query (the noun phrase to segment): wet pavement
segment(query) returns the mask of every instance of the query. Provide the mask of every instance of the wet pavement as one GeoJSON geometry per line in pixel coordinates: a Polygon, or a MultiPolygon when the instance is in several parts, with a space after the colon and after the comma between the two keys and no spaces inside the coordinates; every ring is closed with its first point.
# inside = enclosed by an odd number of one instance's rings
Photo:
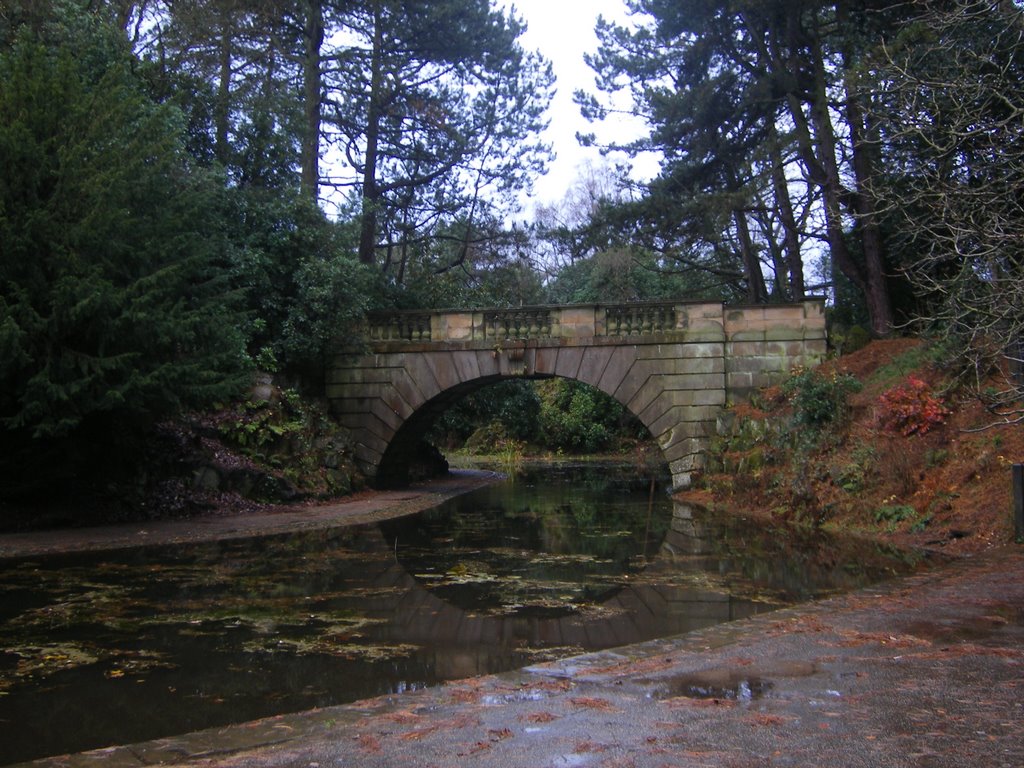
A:
{"type": "MultiPolygon", "coordinates": [[[[252,766],[308,768],[410,766],[622,766],[829,766],[899,767],[1024,766],[1024,548],[1009,547],[869,589],[680,636],[564,660],[501,675],[465,680],[433,688],[148,742],[39,761],[40,766],[252,766]]],[[[378,507],[361,515],[388,514],[378,507]]],[[[434,487],[416,492],[432,496],[434,487]]]]}

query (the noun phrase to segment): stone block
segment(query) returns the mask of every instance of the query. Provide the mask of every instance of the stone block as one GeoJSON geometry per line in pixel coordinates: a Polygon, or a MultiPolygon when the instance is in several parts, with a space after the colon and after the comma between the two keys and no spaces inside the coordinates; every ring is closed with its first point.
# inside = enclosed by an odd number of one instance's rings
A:
{"type": "Polygon", "coordinates": [[[664,388],[658,376],[653,377],[649,377],[626,404],[629,410],[646,424],[643,414],[651,404],[660,396],[664,388]]]}
{"type": "Polygon", "coordinates": [[[637,359],[645,359],[663,360],[667,358],[676,359],[691,359],[723,357],[725,348],[723,340],[719,338],[713,341],[693,341],[688,337],[682,341],[670,344],[637,344],[637,359]]]}
{"type": "Polygon", "coordinates": [[[706,326],[691,326],[691,328],[684,332],[684,342],[692,344],[710,344],[721,343],[726,340],[727,336],[722,327],[715,324],[710,324],[706,326]]]}
{"type": "Polygon", "coordinates": [[[714,373],[696,373],[692,374],[682,373],[661,374],[661,383],[664,390],[702,390],[706,389],[721,390],[725,385],[725,371],[714,373]]]}
{"type": "Polygon", "coordinates": [[[472,351],[464,351],[451,354],[452,360],[459,382],[473,381],[481,377],[477,355],[472,351]]]}
{"type": "Polygon", "coordinates": [[[558,358],[555,370],[556,375],[568,378],[575,379],[579,370],[582,361],[584,349],[583,347],[563,347],[558,350],[558,358]]]}
{"type": "Polygon", "coordinates": [[[371,366],[364,366],[348,369],[344,373],[340,371],[333,374],[329,380],[339,383],[362,384],[372,382],[384,382],[390,380],[390,374],[388,362],[379,360],[379,356],[375,356],[375,363],[371,366]]]}
{"type": "Polygon", "coordinates": [[[461,383],[458,367],[453,359],[453,355],[458,353],[442,352],[422,354],[421,358],[431,372],[441,391],[449,389],[461,383]]]}
{"type": "Polygon", "coordinates": [[[561,337],[587,338],[595,336],[596,324],[595,309],[592,305],[585,307],[573,307],[563,308],[560,313],[559,324],[561,337]]]}
{"type": "Polygon", "coordinates": [[[555,375],[558,355],[558,347],[539,347],[534,350],[533,367],[532,369],[535,374],[555,375]]]}
{"type": "Polygon", "coordinates": [[[353,453],[362,470],[370,477],[376,476],[376,468],[383,456],[383,451],[378,451],[372,446],[358,440],[353,444],[353,453]]]}
{"type": "Polygon", "coordinates": [[[792,328],[773,326],[766,329],[764,333],[765,340],[769,342],[785,342],[795,340],[802,340],[804,337],[804,329],[799,327],[792,328]]]}
{"type": "Polygon", "coordinates": [[[707,439],[682,436],[669,432],[661,436],[658,441],[665,459],[670,463],[680,458],[692,457],[702,455],[707,445],[707,439]]]}
{"type": "Polygon", "coordinates": [[[732,331],[728,336],[728,341],[732,343],[741,342],[765,342],[765,329],[745,330],[732,331]]]}
{"type": "Polygon", "coordinates": [[[733,339],[725,345],[727,357],[734,363],[739,359],[751,357],[757,357],[764,354],[765,344],[764,340],[750,341],[737,340],[733,339]]]}
{"type": "Polygon", "coordinates": [[[473,313],[469,312],[450,312],[448,313],[436,313],[431,316],[431,336],[434,341],[448,340],[455,341],[472,341],[474,328],[473,313]]]}
{"type": "Polygon", "coordinates": [[[721,357],[706,356],[693,358],[677,358],[666,361],[665,373],[672,374],[721,374],[725,372],[725,359],[721,357]]]}
{"type": "Polygon", "coordinates": [[[784,372],[789,370],[789,362],[787,358],[779,356],[763,356],[759,357],[751,357],[729,359],[726,374],[747,372],[755,374],[765,372],[784,372]]]}
{"type": "Polygon", "coordinates": [[[742,391],[747,392],[754,387],[753,376],[749,371],[742,371],[738,372],[731,372],[726,375],[726,384],[727,396],[729,400],[734,400],[733,393],[737,391],[742,391]]]}
{"type": "Polygon", "coordinates": [[[381,393],[380,399],[384,406],[394,412],[401,418],[403,422],[412,416],[416,409],[402,397],[401,393],[393,386],[389,386],[385,391],[381,393]]]}
{"type": "Polygon", "coordinates": [[[802,303],[804,310],[804,316],[809,320],[821,318],[824,319],[825,315],[825,299],[819,297],[806,299],[802,303]]]}
{"type": "Polygon", "coordinates": [[[369,408],[370,412],[384,423],[392,432],[396,432],[402,425],[404,421],[403,417],[383,400],[379,399],[373,399],[370,404],[369,408]]]}
{"type": "Polygon", "coordinates": [[[802,303],[798,304],[769,305],[764,308],[764,315],[765,319],[777,324],[781,324],[792,327],[799,327],[803,322],[807,315],[806,306],[802,303]]]}
{"type": "MultiPolygon", "coordinates": [[[[672,475],[672,490],[675,492],[687,490],[692,487],[692,470],[688,467],[685,469],[681,468],[686,465],[683,461],[677,464],[670,464],[670,471],[672,475]]],[[[694,627],[689,626],[682,630],[682,632],[691,631],[694,627]]]]}
{"type": "Polygon", "coordinates": [[[614,394],[619,388],[635,363],[638,349],[636,345],[622,345],[614,347],[611,357],[600,380],[597,384],[598,388],[607,393],[614,394]]]}
{"type": "Polygon", "coordinates": [[[723,378],[723,385],[717,388],[692,391],[693,400],[692,405],[699,406],[711,406],[724,407],[726,403],[726,393],[723,378]]]}
{"type": "Polygon", "coordinates": [[[677,312],[684,311],[689,318],[691,323],[696,319],[710,319],[717,320],[721,322],[724,318],[724,305],[720,302],[708,302],[704,303],[697,303],[678,305],[677,312]]]}
{"type": "Polygon", "coordinates": [[[674,406],[665,399],[659,398],[646,409],[644,421],[651,433],[656,436],[660,436],[669,432],[679,429],[686,431],[691,428],[691,420],[688,413],[689,409],[687,406],[674,406]]]}
{"type": "Polygon", "coordinates": [[[423,396],[424,400],[430,400],[445,389],[435,377],[432,366],[428,362],[428,355],[416,355],[408,357],[408,362],[403,372],[415,381],[417,387],[423,396]]]}
{"type": "Polygon", "coordinates": [[[804,353],[800,356],[805,359],[811,358],[819,361],[824,358],[827,353],[827,340],[823,337],[819,338],[806,339],[803,343],[804,353]]]}
{"type": "Polygon", "coordinates": [[[472,353],[475,358],[478,371],[481,378],[492,378],[500,375],[500,363],[499,356],[494,349],[488,349],[486,350],[476,350],[472,353]]]}
{"type": "Polygon", "coordinates": [[[717,417],[721,410],[721,406],[684,406],[672,408],[664,413],[661,418],[654,422],[651,428],[652,433],[661,434],[670,428],[677,431],[679,436],[690,438],[705,438],[714,435],[717,417]]]}
{"type": "Polygon", "coordinates": [[[609,346],[586,347],[576,376],[578,380],[592,386],[596,386],[599,382],[615,351],[615,347],[609,346]]]}
{"type": "Polygon", "coordinates": [[[420,389],[416,381],[410,376],[408,371],[402,370],[399,375],[396,375],[392,384],[399,395],[415,410],[419,408],[428,398],[420,389]]]}
{"type": "Polygon", "coordinates": [[[641,360],[632,364],[619,385],[611,394],[620,402],[628,406],[639,391],[645,385],[652,375],[651,366],[645,364],[641,360]]]}
{"type": "Polygon", "coordinates": [[[333,398],[330,402],[330,406],[333,413],[339,416],[346,414],[362,414],[368,412],[377,398],[374,396],[365,396],[357,393],[346,397],[333,398]]]}

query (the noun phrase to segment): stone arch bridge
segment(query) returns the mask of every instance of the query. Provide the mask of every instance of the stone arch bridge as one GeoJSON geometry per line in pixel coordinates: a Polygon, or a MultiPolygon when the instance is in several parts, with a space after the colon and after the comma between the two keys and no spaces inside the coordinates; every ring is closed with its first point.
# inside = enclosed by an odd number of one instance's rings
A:
{"type": "Polygon", "coordinates": [[[660,447],[677,488],[687,487],[716,428],[717,417],[726,404],[745,400],[752,391],[779,381],[792,367],[817,364],[827,351],[823,300],[816,298],[793,304],[732,306],[720,303],[671,301],[454,311],[400,311],[370,315],[361,346],[339,350],[328,367],[326,393],[334,413],[353,435],[357,462],[376,487],[402,485],[414,450],[434,419],[471,391],[507,378],[567,378],[594,386],[618,400],[645,425],[660,447]]]}

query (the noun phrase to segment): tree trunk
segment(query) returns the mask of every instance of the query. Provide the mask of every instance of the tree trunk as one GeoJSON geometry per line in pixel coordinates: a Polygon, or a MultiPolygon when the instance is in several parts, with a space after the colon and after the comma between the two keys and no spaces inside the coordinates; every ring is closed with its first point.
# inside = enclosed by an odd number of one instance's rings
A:
{"type": "Polygon", "coordinates": [[[363,168],[361,226],[359,249],[359,260],[365,264],[373,264],[375,259],[378,211],[380,196],[376,176],[376,170],[380,132],[382,91],[383,85],[383,30],[379,4],[374,4],[374,33],[371,61],[371,78],[366,133],[366,147],[363,168]]]}
{"type": "Polygon", "coordinates": [[[805,297],[802,256],[800,250],[799,230],[796,221],[789,192],[777,129],[773,120],[769,120],[769,148],[775,207],[778,213],[783,230],[784,245],[788,292],[790,301],[802,301],[805,297]]]}
{"type": "Polygon", "coordinates": [[[737,209],[732,212],[737,230],[747,282],[747,298],[750,303],[767,303],[767,291],[761,266],[754,249],[745,212],[737,209]]]}
{"type": "Polygon", "coordinates": [[[232,47],[231,48],[232,35],[231,26],[227,17],[228,11],[222,11],[220,30],[220,38],[218,42],[218,89],[216,102],[214,108],[215,134],[215,156],[222,165],[227,166],[230,158],[230,135],[229,131],[230,115],[232,47]]]}
{"type": "MultiPolygon", "coordinates": [[[[796,136],[801,155],[809,174],[821,187],[826,223],[826,233],[834,265],[860,290],[864,297],[873,334],[880,337],[889,335],[892,329],[892,319],[884,273],[879,269],[867,269],[855,260],[848,247],[843,221],[844,198],[851,202],[855,214],[857,194],[846,189],[842,183],[836,156],[837,139],[831,120],[827,90],[827,75],[822,54],[820,40],[815,37],[811,46],[812,79],[807,90],[809,101],[810,123],[795,92],[791,91],[787,96],[787,101],[796,129],[796,136]],[[814,134],[812,141],[810,130],[812,125],[814,134]]],[[[872,258],[880,256],[877,250],[872,258]]]]}
{"type": "MultiPolygon", "coordinates": [[[[893,322],[892,311],[885,268],[885,247],[874,202],[869,190],[877,168],[870,132],[855,81],[855,63],[849,51],[843,51],[843,61],[845,74],[846,116],[850,131],[852,162],[856,186],[851,200],[856,218],[855,227],[860,236],[868,288],[865,297],[873,332],[878,336],[887,336],[892,332],[893,322]]],[[[840,8],[838,19],[841,25],[846,21],[844,10],[840,8]]]]}
{"type": "Polygon", "coordinates": [[[304,127],[301,148],[301,166],[300,187],[303,195],[316,202],[319,196],[319,154],[322,112],[322,84],[321,53],[324,36],[324,26],[322,0],[308,0],[305,28],[306,49],[303,64],[304,112],[304,127]]]}

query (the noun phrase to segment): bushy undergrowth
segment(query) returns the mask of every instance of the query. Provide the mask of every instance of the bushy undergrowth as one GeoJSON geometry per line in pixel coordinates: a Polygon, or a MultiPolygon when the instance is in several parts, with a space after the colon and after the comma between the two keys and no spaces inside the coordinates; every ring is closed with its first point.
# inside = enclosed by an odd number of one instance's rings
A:
{"type": "Polygon", "coordinates": [[[205,422],[214,428],[224,443],[268,471],[279,475],[293,485],[299,494],[324,497],[353,491],[355,471],[352,465],[347,435],[331,420],[323,406],[315,400],[302,397],[295,389],[275,389],[271,398],[240,402],[227,409],[203,417],[205,422]]]}
{"type": "Polygon", "coordinates": [[[921,531],[932,522],[933,510],[913,500],[926,471],[943,465],[948,455],[946,439],[940,433],[951,411],[915,371],[927,369],[927,352],[916,346],[862,377],[878,392],[876,378],[881,371],[887,384],[896,370],[906,380],[878,394],[858,397],[866,382],[837,366],[797,370],[782,384],[752,399],[752,407],[739,408],[730,419],[719,422],[729,428],[713,442],[705,484],[717,497],[740,499],[772,510],[775,515],[820,526],[838,515],[847,523],[886,533],[921,531]],[[919,450],[910,450],[907,439],[928,438],[919,450]]]}
{"type": "Polygon", "coordinates": [[[826,374],[815,368],[797,370],[782,386],[782,390],[788,397],[793,408],[792,421],[795,429],[808,428],[816,432],[826,425],[842,421],[848,413],[848,403],[850,395],[861,390],[862,384],[853,376],[833,371],[826,374]]]}

